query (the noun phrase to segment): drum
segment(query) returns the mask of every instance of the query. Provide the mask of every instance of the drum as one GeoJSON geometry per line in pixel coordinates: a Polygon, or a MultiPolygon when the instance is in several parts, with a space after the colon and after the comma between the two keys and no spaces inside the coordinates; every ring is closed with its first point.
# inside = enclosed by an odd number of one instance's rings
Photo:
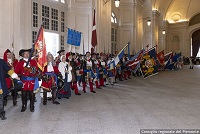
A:
{"type": "Polygon", "coordinates": [[[65,84],[63,79],[59,78],[58,77],[57,83],[58,91],[64,88],[65,84]]]}

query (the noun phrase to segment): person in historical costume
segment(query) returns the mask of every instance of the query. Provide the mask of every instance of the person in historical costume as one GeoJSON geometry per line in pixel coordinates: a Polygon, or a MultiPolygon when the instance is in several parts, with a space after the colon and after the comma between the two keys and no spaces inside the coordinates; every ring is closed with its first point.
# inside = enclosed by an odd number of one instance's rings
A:
{"type": "Polygon", "coordinates": [[[21,49],[18,54],[24,58],[18,62],[15,68],[15,73],[19,75],[20,75],[21,80],[23,83],[23,87],[21,91],[22,105],[21,113],[22,112],[24,112],[27,108],[27,96],[29,96],[30,102],[30,111],[33,112],[34,112],[34,107],[35,97],[34,90],[38,89],[39,87],[38,76],[37,78],[38,66],[36,60],[31,59],[30,57],[31,49],[21,49]]]}
{"type": "Polygon", "coordinates": [[[126,77],[129,79],[131,79],[131,68],[127,66],[126,65],[126,64],[129,60],[128,55],[126,55],[124,61],[124,63],[126,67],[126,77]]]}
{"type": "Polygon", "coordinates": [[[189,65],[190,65],[189,69],[193,69],[194,64],[193,61],[193,57],[190,57],[189,60],[189,65]]]}
{"type": "Polygon", "coordinates": [[[60,50],[56,53],[58,53],[58,55],[55,59],[55,64],[58,66],[61,61],[61,56],[64,55],[65,55],[65,50],[60,50]]]}
{"type": "Polygon", "coordinates": [[[86,82],[88,82],[90,87],[90,92],[95,93],[97,92],[95,90],[94,92],[92,80],[94,78],[94,74],[92,68],[94,68],[94,64],[92,60],[91,61],[91,56],[90,52],[86,52],[86,56],[85,61],[84,59],[82,63],[81,67],[82,65],[83,75],[82,80],[83,88],[83,92],[86,93],[86,82]]]}
{"type": "Polygon", "coordinates": [[[105,81],[107,73],[106,68],[105,55],[102,53],[100,53],[100,62],[99,60],[100,64],[99,67],[100,65],[99,72],[99,77],[100,83],[100,87],[103,87],[101,86],[105,87],[104,81],[105,81]]]}
{"type": "Polygon", "coordinates": [[[82,61],[83,58],[81,57],[85,57],[81,54],[80,53],[75,61],[76,63],[76,67],[77,81],[78,85],[80,86],[83,73],[81,69],[81,65],[82,61]]]}
{"type": "Polygon", "coordinates": [[[4,120],[6,119],[5,114],[6,114],[4,110],[4,97],[7,96],[8,92],[9,94],[9,91],[7,87],[5,77],[5,73],[3,72],[6,72],[9,76],[10,74],[11,78],[20,80],[19,79],[19,78],[17,74],[15,73],[14,72],[7,64],[4,60],[0,59],[0,73],[1,71],[0,76],[0,117],[3,121],[4,120]]]}
{"type": "Polygon", "coordinates": [[[101,89],[101,88],[99,84],[99,62],[97,58],[97,54],[95,53],[92,54],[92,58],[94,65],[93,71],[95,74],[95,79],[94,77],[95,84],[97,89],[101,89]]]}
{"type": "Polygon", "coordinates": [[[64,55],[62,55],[61,58],[61,62],[59,64],[58,68],[60,72],[62,75],[62,77],[64,81],[64,85],[63,89],[61,89],[58,93],[58,97],[59,99],[64,98],[69,99],[70,95],[71,97],[71,92],[70,83],[72,80],[72,66],[70,64],[69,60],[65,58],[67,57],[64,55]]]}
{"type": "Polygon", "coordinates": [[[78,58],[76,54],[74,53],[72,53],[72,56],[69,56],[68,59],[70,63],[70,64],[72,67],[72,72],[71,70],[72,76],[72,80],[71,85],[75,92],[75,95],[81,95],[78,90],[77,82],[78,80],[78,75],[80,75],[80,61],[78,61],[78,58]]]}
{"type": "MultiPolygon", "coordinates": [[[[4,52],[3,60],[7,63],[7,65],[11,68],[9,69],[14,69],[16,66],[18,62],[17,58],[16,60],[12,52],[8,49],[4,52]]],[[[17,90],[14,90],[14,88],[13,79],[7,74],[5,75],[6,79],[6,83],[7,87],[11,92],[13,99],[13,105],[16,106],[17,104],[17,90]]],[[[7,96],[5,96],[4,99],[4,104],[6,107],[7,101],[7,96]]]]}
{"type": "Polygon", "coordinates": [[[116,68],[117,66],[116,70],[117,68],[117,77],[119,81],[123,81],[122,76],[122,72],[123,74],[122,69],[122,65],[123,63],[122,58],[117,65],[116,68]]]}
{"type": "Polygon", "coordinates": [[[43,75],[42,80],[41,88],[43,89],[43,105],[46,105],[47,103],[47,93],[50,92],[51,92],[52,96],[52,100],[53,104],[60,104],[57,100],[56,102],[57,92],[57,82],[58,76],[60,76],[61,75],[58,69],[58,66],[55,66],[53,56],[51,53],[48,53],[47,56],[47,66],[44,67],[43,75]]]}
{"type": "Polygon", "coordinates": [[[122,68],[123,76],[124,80],[127,80],[127,69],[126,65],[127,59],[125,55],[124,55],[122,59],[122,68]]]}
{"type": "Polygon", "coordinates": [[[115,74],[114,70],[115,66],[115,62],[112,58],[112,55],[109,55],[107,64],[108,68],[107,71],[108,69],[108,76],[110,80],[110,84],[113,85],[114,85],[114,74],[115,76],[114,72],[115,74]]]}

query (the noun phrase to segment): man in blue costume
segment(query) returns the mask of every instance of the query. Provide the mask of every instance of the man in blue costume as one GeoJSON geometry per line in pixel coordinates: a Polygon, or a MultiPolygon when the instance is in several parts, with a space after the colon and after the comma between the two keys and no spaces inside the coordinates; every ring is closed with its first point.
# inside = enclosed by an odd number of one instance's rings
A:
{"type": "Polygon", "coordinates": [[[19,78],[17,74],[12,70],[11,69],[4,60],[0,59],[0,117],[3,121],[4,120],[6,119],[5,115],[4,106],[4,101],[3,103],[4,99],[3,98],[9,93],[8,89],[6,85],[5,77],[5,73],[6,73],[12,77],[13,78],[15,78],[19,80],[19,78]]]}

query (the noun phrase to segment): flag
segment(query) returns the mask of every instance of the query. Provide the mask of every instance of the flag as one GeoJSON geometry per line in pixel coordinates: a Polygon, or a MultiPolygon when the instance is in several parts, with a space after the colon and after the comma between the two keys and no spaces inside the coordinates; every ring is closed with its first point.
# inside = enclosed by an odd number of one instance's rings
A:
{"type": "Polygon", "coordinates": [[[167,64],[166,63],[165,69],[173,70],[171,69],[173,69],[175,64],[178,60],[181,55],[179,52],[178,54],[176,54],[173,56],[171,58],[167,64]]]}
{"type": "Polygon", "coordinates": [[[129,60],[126,64],[126,66],[130,67],[133,72],[136,73],[136,72],[140,66],[140,61],[143,55],[144,51],[144,49],[141,50],[129,60]]]}
{"type": "Polygon", "coordinates": [[[164,50],[162,51],[157,54],[157,63],[158,69],[159,71],[163,69],[165,61],[164,60],[164,50]]]}
{"type": "Polygon", "coordinates": [[[164,65],[166,66],[168,63],[169,65],[171,61],[172,63],[173,52],[170,52],[164,55],[164,65]]]}
{"type": "Polygon", "coordinates": [[[146,51],[142,58],[140,65],[143,77],[146,78],[147,78],[154,75],[158,73],[158,68],[156,62],[156,51],[155,47],[152,48],[146,51]]]}
{"type": "Polygon", "coordinates": [[[164,50],[162,51],[157,54],[157,58],[160,64],[160,65],[164,65],[164,50]]]}
{"type": "Polygon", "coordinates": [[[91,44],[93,48],[94,49],[97,44],[97,37],[96,28],[95,15],[95,8],[94,10],[94,16],[93,21],[92,34],[91,44]]]}
{"type": "Polygon", "coordinates": [[[46,49],[46,45],[44,35],[44,30],[43,25],[41,25],[40,30],[39,30],[37,38],[34,44],[35,48],[35,52],[36,51],[38,55],[38,59],[37,63],[40,70],[43,71],[44,71],[44,68],[47,64],[47,60],[46,56],[47,54],[46,49]]]}
{"type": "Polygon", "coordinates": [[[119,61],[120,61],[123,56],[125,52],[126,47],[131,44],[129,42],[118,54],[115,58],[114,61],[115,61],[115,65],[117,65],[119,61]]]}
{"type": "Polygon", "coordinates": [[[68,28],[67,44],[68,44],[76,46],[80,46],[81,42],[81,32],[79,32],[75,30],[68,28]]]}

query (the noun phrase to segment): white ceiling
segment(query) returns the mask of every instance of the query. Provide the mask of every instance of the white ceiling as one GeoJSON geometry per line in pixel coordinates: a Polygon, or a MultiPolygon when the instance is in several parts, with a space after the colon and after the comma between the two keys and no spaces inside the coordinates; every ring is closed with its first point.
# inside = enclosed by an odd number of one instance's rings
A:
{"type": "Polygon", "coordinates": [[[152,8],[153,10],[157,10],[163,13],[164,19],[169,21],[170,23],[174,23],[183,21],[187,21],[189,20],[195,15],[200,12],[200,0],[152,0],[152,8]]]}

